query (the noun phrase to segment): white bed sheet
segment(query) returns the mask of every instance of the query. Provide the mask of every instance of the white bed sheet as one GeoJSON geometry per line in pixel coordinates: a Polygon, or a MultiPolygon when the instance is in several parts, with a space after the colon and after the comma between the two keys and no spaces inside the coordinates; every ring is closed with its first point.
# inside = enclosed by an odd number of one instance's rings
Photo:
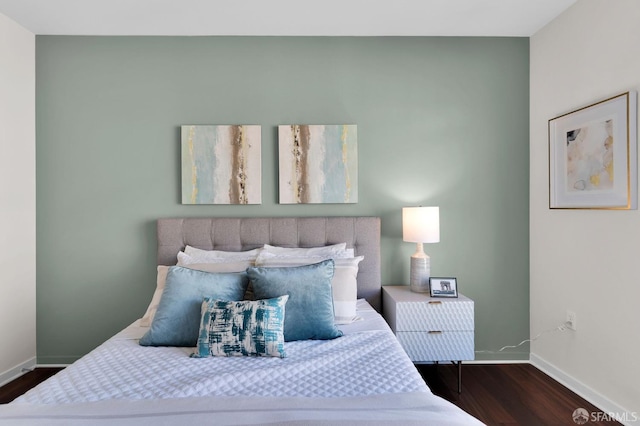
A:
{"type": "Polygon", "coordinates": [[[361,319],[351,324],[340,326],[345,336],[329,341],[303,341],[286,343],[287,358],[215,357],[201,359],[188,357],[194,348],[155,347],[140,347],[137,340],[148,330],[137,321],[73,364],[8,405],[0,408],[0,420],[23,421],[27,424],[52,424],[59,419],[64,424],[99,424],[117,421],[121,424],[172,424],[187,421],[201,421],[215,413],[216,424],[263,424],[271,422],[325,421],[338,422],[403,420],[411,422],[429,419],[437,424],[482,424],[455,406],[432,394],[399,344],[383,318],[364,301],[358,301],[358,314],[361,319]]]}

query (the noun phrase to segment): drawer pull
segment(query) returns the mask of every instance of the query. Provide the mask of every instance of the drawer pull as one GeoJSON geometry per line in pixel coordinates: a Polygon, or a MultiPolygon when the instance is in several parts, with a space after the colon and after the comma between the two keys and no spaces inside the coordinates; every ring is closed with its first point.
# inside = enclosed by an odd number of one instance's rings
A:
{"type": "Polygon", "coordinates": [[[429,331],[428,334],[441,334],[444,332],[440,331],[429,331]]]}
{"type": "Polygon", "coordinates": [[[432,304],[442,304],[442,301],[430,301],[427,303],[432,304]]]}

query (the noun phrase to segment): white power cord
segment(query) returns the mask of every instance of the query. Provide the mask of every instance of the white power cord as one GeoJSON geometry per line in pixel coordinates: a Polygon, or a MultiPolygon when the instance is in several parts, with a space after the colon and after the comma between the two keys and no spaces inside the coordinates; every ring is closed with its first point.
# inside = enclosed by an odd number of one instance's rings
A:
{"type": "Polygon", "coordinates": [[[523,341],[516,345],[508,345],[503,347],[497,351],[476,351],[476,353],[498,353],[503,351],[509,348],[516,348],[528,342],[533,342],[539,338],[543,335],[553,332],[559,332],[557,331],[563,332],[568,329],[569,322],[564,322],[554,328],[550,329],[541,332],[532,338],[523,340],[523,341]]]}

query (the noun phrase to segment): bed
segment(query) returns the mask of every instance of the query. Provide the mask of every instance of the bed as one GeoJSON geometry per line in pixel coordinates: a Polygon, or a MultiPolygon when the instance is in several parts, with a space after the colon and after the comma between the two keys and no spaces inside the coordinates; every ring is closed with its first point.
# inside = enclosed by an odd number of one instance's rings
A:
{"type": "MultiPolygon", "coordinates": [[[[157,220],[159,271],[167,272],[159,303],[152,302],[144,316],[65,369],[9,404],[0,407],[0,424],[25,425],[164,425],[197,422],[205,424],[396,424],[472,425],[481,423],[454,405],[432,394],[381,316],[380,219],[372,217],[335,217],[291,218],[186,218],[157,220]],[[183,276],[209,277],[219,271],[197,270],[184,260],[216,253],[241,256],[254,250],[267,256],[264,266],[254,265],[247,270],[254,295],[247,301],[230,302],[206,299],[199,314],[198,346],[142,345],[163,320],[171,291],[187,291],[185,284],[174,284],[183,276]],[[228,340],[212,340],[212,329],[203,334],[204,320],[205,305],[211,315],[231,306],[253,306],[266,300],[260,309],[270,309],[275,327],[267,346],[281,356],[209,356],[215,349],[229,351],[228,340]],[[339,271],[354,273],[354,294],[337,301],[335,287],[329,295],[333,307],[329,331],[338,335],[293,339],[307,321],[324,302],[323,296],[314,296],[311,309],[307,304],[300,313],[290,306],[301,299],[298,288],[289,294],[263,300],[264,295],[273,290],[272,282],[262,283],[278,274],[303,274],[311,280],[320,274],[323,281],[329,270],[334,281],[339,271]],[[355,313],[350,319],[338,321],[338,305],[344,314],[355,313]],[[284,321],[288,314],[305,315],[298,321],[284,321]],[[317,256],[316,247],[323,252],[342,243],[342,248],[317,256]],[[299,265],[300,251],[311,259],[299,265]],[[154,319],[146,318],[152,308],[156,310],[154,319]],[[339,260],[348,252],[348,260],[339,260]]],[[[265,350],[262,340],[258,350],[265,350]]]]}

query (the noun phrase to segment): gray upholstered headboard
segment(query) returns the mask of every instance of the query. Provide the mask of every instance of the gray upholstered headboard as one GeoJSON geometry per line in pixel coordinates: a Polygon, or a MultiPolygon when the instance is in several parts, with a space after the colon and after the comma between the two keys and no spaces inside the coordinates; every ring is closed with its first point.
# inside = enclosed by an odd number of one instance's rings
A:
{"type": "Polygon", "coordinates": [[[275,217],[273,218],[177,218],[159,219],[157,224],[158,244],[157,260],[159,265],[174,265],[177,261],[177,253],[187,245],[208,250],[243,251],[253,249],[266,244],[288,247],[314,247],[346,242],[348,248],[354,248],[356,255],[364,255],[364,260],[359,264],[358,283],[358,297],[366,299],[376,310],[380,311],[381,301],[380,240],[380,218],[376,217],[275,217]]]}

